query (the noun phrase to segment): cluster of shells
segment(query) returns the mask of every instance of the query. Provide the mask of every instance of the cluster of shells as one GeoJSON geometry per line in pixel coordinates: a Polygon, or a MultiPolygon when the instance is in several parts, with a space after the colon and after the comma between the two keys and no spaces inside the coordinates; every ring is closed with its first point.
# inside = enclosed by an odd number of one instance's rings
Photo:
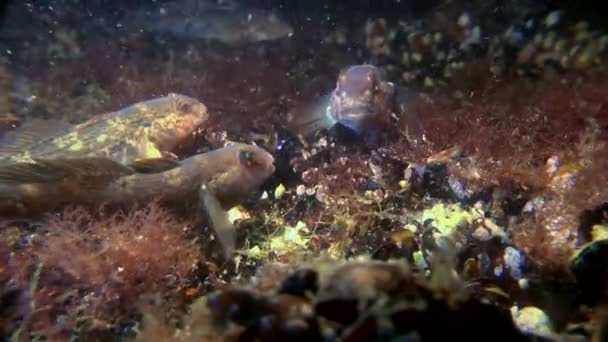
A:
{"type": "Polygon", "coordinates": [[[391,23],[384,18],[369,18],[365,26],[366,55],[372,63],[383,66],[392,76],[393,80],[403,84],[416,84],[431,88],[448,82],[462,73],[468,63],[482,64],[494,77],[504,77],[508,75],[537,74],[548,72],[587,68],[600,63],[602,55],[608,46],[608,33],[594,30],[588,22],[582,21],[572,23],[562,20],[563,12],[556,10],[539,17],[514,19],[509,26],[501,27],[491,18],[477,18],[466,12],[436,20],[425,18],[419,20],[391,23]]]}

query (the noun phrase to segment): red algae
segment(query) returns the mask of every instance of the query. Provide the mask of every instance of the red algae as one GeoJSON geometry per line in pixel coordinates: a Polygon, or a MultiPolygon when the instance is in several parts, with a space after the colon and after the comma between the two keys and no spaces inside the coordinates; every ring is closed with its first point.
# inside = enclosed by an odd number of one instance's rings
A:
{"type": "MultiPolygon", "coordinates": [[[[43,225],[48,234],[31,250],[30,259],[36,267],[28,269],[27,280],[20,283],[23,289],[31,291],[31,304],[32,310],[23,326],[28,328],[24,333],[52,338],[69,336],[70,332],[75,330],[83,334],[93,331],[115,328],[117,324],[138,320],[144,303],[159,294],[164,308],[183,306],[186,299],[185,292],[191,285],[201,257],[201,252],[196,240],[188,235],[189,223],[176,220],[155,202],[143,208],[127,213],[118,213],[108,216],[91,213],[80,208],[67,209],[59,215],[49,217],[43,225]]],[[[14,274],[13,277],[18,279],[24,275],[14,274]]],[[[24,273],[24,268],[16,273],[24,273]]]]}
{"type": "Polygon", "coordinates": [[[545,192],[541,203],[533,208],[532,216],[513,226],[513,237],[516,245],[520,248],[534,261],[540,266],[548,270],[558,270],[563,271],[574,251],[579,246],[590,241],[592,224],[600,224],[604,222],[590,222],[586,214],[595,211],[608,204],[608,189],[603,185],[608,184],[608,176],[606,172],[608,165],[608,147],[603,140],[597,141],[601,133],[593,121],[590,129],[586,130],[582,135],[570,160],[563,160],[555,159],[554,166],[555,170],[550,169],[552,175],[549,189],[545,192]]]}
{"type": "Polygon", "coordinates": [[[465,154],[474,156],[478,159],[482,180],[490,184],[512,179],[518,182],[532,186],[543,186],[547,177],[542,177],[546,160],[553,155],[564,156],[572,155],[575,151],[578,140],[586,127],[586,118],[596,118],[600,127],[608,126],[608,90],[598,70],[597,75],[582,77],[572,74],[561,79],[537,81],[526,79],[518,79],[496,83],[470,92],[458,100],[439,95],[421,97],[416,107],[417,115],[424,132],[427,144],[403,152],[415,159],[427,158],[429,154],[457,145],[461,146],[465,154]]]}

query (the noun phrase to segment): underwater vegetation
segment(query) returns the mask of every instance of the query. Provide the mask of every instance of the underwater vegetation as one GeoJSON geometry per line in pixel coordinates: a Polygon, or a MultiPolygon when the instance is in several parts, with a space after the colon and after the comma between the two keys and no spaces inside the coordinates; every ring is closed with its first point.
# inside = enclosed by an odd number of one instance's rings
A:
{"type": "Polygon", "coordinates": [[[122,324],[137,320],[142,306],[160,293],[160,303],[168,309],[180,306],[196,286],[196,271],[201,259],[201,251],[190,222],[176,220],[155,202],[139,210],[108,215],[88,212],[81,208],[68,208],[59,215],[49,216],[44,222],[44,230],[25,233],[15,226],[5,225],[2,231],[2,310],[11,316],[3,316],[1,327],[3,334],[12,333],[16,339],[28,339],[29,334],[46,336],[50,338],[64,338],[74,331],[88,332],[118,327],[122,324]]]}
{"type": "Polygon", "coordinates": [[[604,340],[606,335],[608,188],[608,93],[605,49],[607,29],[602,23],[569,11],[568,4],[522,1],[335,1],[160,1],[155,3],[100,1],[80,2],[55,0],[52,5],[12,2],[0,30],[0,208],[46,207],[41,215],[0,216],[0,338],[23,340],[331,340],[438,340],[441,334],[473,340],[604,340]],[[218,11],[209,27],[200,19],[218,11]]]}

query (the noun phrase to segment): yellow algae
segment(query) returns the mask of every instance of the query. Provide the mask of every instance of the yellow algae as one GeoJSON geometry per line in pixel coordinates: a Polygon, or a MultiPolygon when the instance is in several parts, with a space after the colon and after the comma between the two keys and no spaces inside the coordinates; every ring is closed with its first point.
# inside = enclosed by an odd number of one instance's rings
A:
{"type": "Polygon", "coordinates": [[[608,225],[601,225],[597,224],[599,225],[593,225],[592,230],[592,241],[595,241],[608,239],[608,225]]]}
{"type": "Polygon", "coordinates": [[[135,105],[136,109],[142,113],[146,113],[149,112],[149,106],[146,105],[142,103],[139,103],[135,105]]]}
{"type": "Polygon", "coordinates": [[[250,215],[246,212],[244,211],[242,207],[238,206],[232,208],[227,212],[229,221],[234,224],[236,221],[250,218],[250,215]]]}
{"type": "Polygon", "coordinates": [[[144,159],[147,158],[159,158],[163,157],[161,152],[150,140],[146,139],[141,139],[135,146],[137,150],[139,155],[144,159]]]}
{"type": "Polygon", "coordinates": [[[128,127],[126,120],[119,118],[108,119],[108,124],[112,129],[116,131],[116,133],[124,133],[127,131],[128,127]]]}
{"type": "Polygon", "coordinates": [[[264,257],[265,255],[261,249],[258,245],[256,245],[242,252],[242,253],[248,257],[251,258],[256,259],[260,259],[264,257]]]}
{"type": "Polygon", "coordinates": [[[106,141],[108,137],[106,134],[103,134],[99,135],[96,139],[96,140],[98,143],[102,143],[106,141]]]}
{"type": "Polygon", "coordinates": [[[76,143],[79,142],[79,135],[77,131],[76,131],[68,133],[64,136],[63,136],[53,139],[53,144],[54,142],[55,146],[61,149],[64,149],[71,145],[76,143]]]}
{"type": "Polygon", "coordinates": [[[32,163],[35,161],[32,159],[31,152],[28,150],[27,150],[22,153],[23,154],[12,156],[11,155],[10,160],[16,162],[21,162],[32,163]]]}
{"type": "Polygon", "coordinates": [[[179,121],[179,117],[176,113],[171,113],[163,117],[155,120],[154,120],[151,128],[147,128],[145,134],[150,135],[158,135],[160,132],[157,131],[163,131],[177,128],[179,121]]]}
{"type": "Polygon", "coordinates": [[[169,172],[165,177],[166,182],[168,187],[169,186],[174,187],[178,187],[182,184],[183,180],[181,173],[177,172],[169,172]]]}
{"type": "Polygon", "coordinates": [[[79,151],[83,148],[83,144],[80,140],[69,146],[68,150],[73,151],[79,151]]]}

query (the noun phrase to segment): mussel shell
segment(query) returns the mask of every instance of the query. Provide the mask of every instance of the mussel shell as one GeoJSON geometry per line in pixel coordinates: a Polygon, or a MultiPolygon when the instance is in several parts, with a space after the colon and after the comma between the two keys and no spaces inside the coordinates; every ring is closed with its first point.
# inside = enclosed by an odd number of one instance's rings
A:
{"type": "Polygon", "coordinates": [[[581,302],[588,305],[592,305],[596,304],[605,297],[608,283],[608,267],[605,262],[608,261],[608,239],[604,239],[591,242],[584,245],[577,251],[571,259],[570,270],[574,274],[581,297],[581,302]]]}

